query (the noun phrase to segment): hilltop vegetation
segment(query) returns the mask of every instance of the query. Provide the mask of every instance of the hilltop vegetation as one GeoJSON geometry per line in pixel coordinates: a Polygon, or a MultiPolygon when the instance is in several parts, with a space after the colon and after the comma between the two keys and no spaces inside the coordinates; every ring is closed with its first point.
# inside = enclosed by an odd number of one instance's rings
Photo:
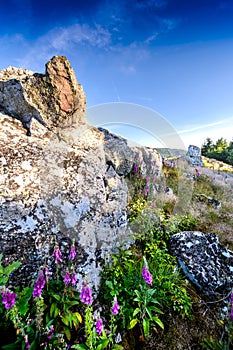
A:
{"type": "Polygon", "coordinates": [[[222,161],[228,164],[233,165],[233,141],[229,142],[229,143],[222,137],[221,137],[215,143],[210,139],[212,138],[207,138],[201,148],[201,154],[210,158],[213,158],[217,160],[222,161]]]}

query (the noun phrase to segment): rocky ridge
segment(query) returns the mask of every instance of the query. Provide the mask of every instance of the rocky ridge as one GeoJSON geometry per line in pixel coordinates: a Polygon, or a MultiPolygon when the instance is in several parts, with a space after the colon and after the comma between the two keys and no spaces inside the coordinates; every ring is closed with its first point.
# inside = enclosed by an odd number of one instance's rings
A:
{"type": "MultiPolygon", "coordinates": [[[[128,146],[127,141],[104,130],[99,130],[87,124],[85,118],[85,96],[81,86],[77,81],[68,61],[64,57],[56,56],[46,65],[45,75],[12,67],[0,72],[0,107],[2,112],[0,116],[0,232],[0,251],[4,256],[4,264],[16,260],[21,260],[22,266],[14,278],[26,284],[30,283],[42,265],[52,263],[48,257],[57,241],[64,256],[64,263],[73,240],[80,254],[76,259],[76,269],[80,284],[84,274],[94,289],[98,288],[100,278],[101,264],[109,258],[109,253],[128,240],[126,211],[128,192],[126,178],[133,166],[137,153],[128,146]],[[25,126],[27,130],[28,138],[25,134],[25,126]]],[[[158,168],[161,168],[161,157],[156,152],[158,168]]]]}

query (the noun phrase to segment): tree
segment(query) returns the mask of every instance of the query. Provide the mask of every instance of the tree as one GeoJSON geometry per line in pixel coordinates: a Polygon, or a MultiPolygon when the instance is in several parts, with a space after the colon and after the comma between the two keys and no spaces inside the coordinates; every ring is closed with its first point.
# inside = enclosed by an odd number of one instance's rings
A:
{"type": "Polygon", "coordinates": [[[209,138],[208,137],[202,146],[201,149],[201,154],[205,156],[207,156],[207,154],[211,152],[214,148],[214,146],[213,141],[209,138]]]}
{"type": "Polygon", "coordinates": [[[225,139],[221,137],[221,138],[216,141],[215,147],[214,147],[216,152],[218,153],[222,153],[226,148],[227,150],[228,144],[226,140],[227,139],[225,139]]]}

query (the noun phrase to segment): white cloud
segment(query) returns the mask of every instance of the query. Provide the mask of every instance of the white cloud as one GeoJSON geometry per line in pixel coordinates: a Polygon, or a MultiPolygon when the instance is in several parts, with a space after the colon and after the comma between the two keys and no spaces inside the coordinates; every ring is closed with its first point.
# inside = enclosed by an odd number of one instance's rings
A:
{"type": "Polygon", "coordinates": [[[100,25],[91,26],[87,24],[76,24],[69,26],[55,28],[39,38],[30,46],[28,44],[27,52],[24,56],[18,59],[18,63],[21,67],[30,68],[37,70],[41,67],[41,63],[47,62],[52,56],[61,54],[69,56],[72,53],[79,50],[83,47],[88,47],[107,50],[111,44],[111,33],[100,25]]]}
{"type": "Polygon", "coordinates": [[[214,142],[221,137],[225,138],[228,142],[232,140],[233,136],[232,130],[233,121],[233,117],[229,117],[215,122],[196,126],[187,128],[178,132],[187,148],[191,143],[200,147],[203,144],[207,137],[210,137],[214,142]]]}
{"type": "Polygon", "coordinates": [[[89,45],[94,47],[103,48],[107,47],[111,42],[111,33],[100,25],[96,24],[94,28],[86,24],[75,24],[69,27],[54,29],[45,36],[51,39],[51,46],[56,49],[59,50],[69,49],[71,47],[78,44],[82,44],[89,45]]]}

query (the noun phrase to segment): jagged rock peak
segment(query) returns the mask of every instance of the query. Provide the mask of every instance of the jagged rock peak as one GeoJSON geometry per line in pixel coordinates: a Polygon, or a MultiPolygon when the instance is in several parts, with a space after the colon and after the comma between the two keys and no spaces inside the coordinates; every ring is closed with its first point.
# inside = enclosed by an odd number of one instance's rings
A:
{"type": "Polygon", "coordinates": [[[66,57],[62,56],[54,56],[46,65],[46,69],[45,74],[33,73],[32,71],[20,68],[10,67],[4,70],[0,71],[0,112],[21,121],[25,129],[27,129],[27,135],[30,136],[30,126],[32,118],[34,118],[49,130],[54,130],[58,127],[70,126],[74,124],[85,124],[86,101],[85,94],[82,87],[78,82],[76,78],[75,73],[66,57]]]}

